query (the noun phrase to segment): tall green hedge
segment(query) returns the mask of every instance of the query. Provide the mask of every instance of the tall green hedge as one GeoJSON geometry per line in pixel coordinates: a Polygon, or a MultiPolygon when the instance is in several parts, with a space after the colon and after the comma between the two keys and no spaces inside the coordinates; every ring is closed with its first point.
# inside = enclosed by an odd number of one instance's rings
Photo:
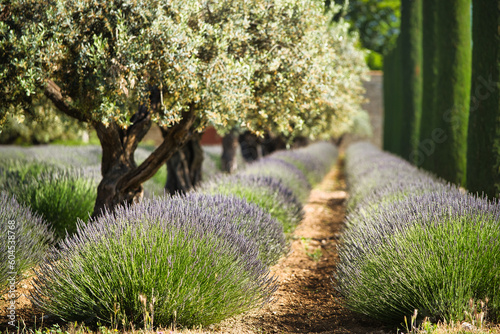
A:
{"type": "Polygon", "coordinates": [[[402,65],[402,60],[401,43],[399,38],[395,48],[394,48],[386,54],[384,61],[384,119],[384,149],[395,154],[401,155],[402,151],[401,139],[402,135],[402,129],[401,125],[403,116],[402,113],[403,104],[402,93],[402,75],[401,71],[402,65]]]}
{"type": "Polygon", "coordinates": [[[401,150],[400,155],[404,158],[413,162],[414,158],[412,154],[418,147],[419,142],[420,122],[422,102],[422,0],[402,0],[401,5],[401,53],[402,95],[403,99],[402,112],[401,133],[401,150]]]}
{"type": "Polygon", "coordinates": [[[434,152],[435,162],[434,172],[439,176],[451,182],[461,185],[465,184],[467,145],[467,131],[469,111],[471,79],[471,60],[472,56],[471,27],[471,0],[441,0],[436,2],[438,35],[436,47],[438,54],[438,63],[439,69],[436,90],[436,104],[437,116],[436,128],[444,131],[442,143],[437,144],[434,152]]]}
{"type": "Polygon", "coordinates": [[[500,17],[500,1],[473,0],[473,26],[472,30],[474,43],[473,53],[471,101],[468,134],[467,174],[467,188],[473,192],[482,192],[492,197],[499,197],[500,191],[500,96],[499,92],[500,72],[500,40],[498,28],[500,17]]]}
{"type": "Polygon", "coordinates": [[[436,98],[436,83],[438,71],[437,62],[437,15],[436,8],[438,3],[434,0],[422,0],[423,20],[423,69],[422,108],[420,134],[420,143],[418,149],[415,153],[416,157],[416,164],[428,170],[434,170],[434,152],[436,143],[433,135],[436,125],[437,112],[435,108],[436,98]]]}

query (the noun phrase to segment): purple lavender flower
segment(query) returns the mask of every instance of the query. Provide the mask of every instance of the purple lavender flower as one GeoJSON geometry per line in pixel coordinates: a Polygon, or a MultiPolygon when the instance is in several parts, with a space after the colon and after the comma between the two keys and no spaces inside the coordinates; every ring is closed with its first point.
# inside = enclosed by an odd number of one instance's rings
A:
{"type": "MultiPolygon", "coordinates": [[[[289,234],[301,220],[303,216],[302,205],[292,191],[288,188],[279,180],[268,176],[248,175],[235,174],[230,176],[222,176],[211,181],[204,183],[197,191],[204,193],[215,194],[221,194],[235,196],[244,199],[249,203],[253,203],[267,212],[280,223],[282,230],[289,234]]],[[[273,257],[273,261],[278,259],[273,257]]]]}

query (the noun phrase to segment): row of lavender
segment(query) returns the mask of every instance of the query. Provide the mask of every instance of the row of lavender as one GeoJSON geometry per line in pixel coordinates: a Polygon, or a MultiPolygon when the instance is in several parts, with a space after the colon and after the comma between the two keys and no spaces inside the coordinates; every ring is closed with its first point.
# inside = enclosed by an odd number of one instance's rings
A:
{"type": "MultiPolygon", "coordinates": [[[[183,196],[166,196],[147,199],[131,207],[124,207],[79,226],[77,232],[49,250],[49,255],[40,265],[34,283],[35,291],[30,298],[44,311],[67,321],[98,322],[127,327],[131,325],[148,327],[175,323],[187,326],[210,324],[267,302],[277,287],[276,281],[269,273],[269,269],[287,250],[286,232],[291,232],[302,216],[302,206],[312,185],[326,173],[336,159],[337,152],[333,144],[317,143],[306,148],[278,153],[261,160],[234,175],[218,177],[204,184],[194,192],[183,196]]],[[[27,208],[19,205],[3,193],[1,203],[12,203],[5,211],[0,212],[1,221],[15,219],[18,223],[18,236],[41,234],[40,242],[32,246],[38,253],[32,264],[44,254],[38,247],[50,239],[42,219],[34,219],[27,208]]],[[[29,255],[30,249],[17,254],[18,259],[29,255]]]]}
{"type": "MultiPolygon", "coordinates": [[[[78,218],[87,220],[93,209],[100,172],[101,148],[95,145],[79,146],[45,145],[29,147],[0,146],[0,227],[4,236],[0,243],[0,294],[4,291],[7,280],[13,278],[13,272],[16,280],[22,278],[24,273],[42,259],[47,249],[69,234],[75,233],[78,218]]],[[[147,195],[163,192],[167,173],[162,169],[156,176],[145,184],[147,195]]],[[[209,149],[205,149],[204,174],[213,177],[217,171],[214,155],[209,149]]],[[[148,155],[148,149],[140,147],[136,151],[136,160],[141,161],[148,155]]]]}
{"type": "Polygon", "coordinates": [[[471,303],[475,306],[486,302],[491,319],[500,320],[500,203],[469,193],[445,182],[397,157],[382,151],[368,143],[358,143],[350,146],[346,152],[346,172],[351,195],[348,205],[347,225],[339,251],[340,259],[336,276],[338,288],[350,309],[390,323],[400,323],[405,316],[412,315],[417,308],[419,315],[435,320],[462,320],[467,318],[471,303]]]}

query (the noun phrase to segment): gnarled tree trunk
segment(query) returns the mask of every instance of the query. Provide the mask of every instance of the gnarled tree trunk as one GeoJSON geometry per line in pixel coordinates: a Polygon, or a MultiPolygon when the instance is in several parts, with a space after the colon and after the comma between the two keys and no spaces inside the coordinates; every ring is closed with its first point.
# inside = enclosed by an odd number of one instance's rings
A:
{"type": "Polygon", "coordinates": [[[310,143],[310,139],[304,136],[296,136],[293,140],[293,148],[297,148],[304,147],[308,146],[310,143]]]}
{"type": "Polygon", "coordinates": [[[278,150],[282,150],[286,149],[287,145],[287,141],[283,135],[276,135],[269,132],[266,132],[266,133],[263,139],[261,139],[262,155],[265,156],[270,154],[278,150]]]}
{"type": "MultiPolygon", "coordinates": [[[[150,114],[146,107],[142,107],[132,120],[133,124],[125,131],[115,124],[111,124],[107,127],[101,124],[95,126],[103,150],[102,165],[102,174],[103,178],[99,184],[96,202],[94,209],[93,216],[97,216],[106,208],[112,210],[117,206],[125,203],[130,204],[139,200],[143,195],[142,183],[152,177],[164,163],[176,153],[192,135],[191,127],[195,119],[195,114],[192,109],[184,113],[181,121],[167,129],[164,134],[164,141],[144,162],[137,166],[134,160],[134,153],[138,144],[150,128],[151,124],[150,114]]],[[[152,96],[151,104],[154,108],[159,101],[152,96]]]]}
{"type": "Polygon", "coordinates": [[[167,179],[165,187],[166,191],[171,194],[180,193],[185,193],[195,187],[201,182],[202,176],[202,166],[204,157],[204,153],[200,143],[202,134],[198,133],[193,135],[191,139],[186,142],[183,147],[178,150],[172,156],[166,163],[167,167],[167,179]]]}
{"type": "Polygon", "coordinates": [[[96,203],[94,207],[93,216],[98,216],[105,210],[112,210],[117,206],[126,203],[130,204],[140,199],[143,194],[142,184],[153,176],[164,163],[181,147],[190,139],[193,134],[191,129],[196,118],[196,114],[194,106],[183,112],[181,121],[167,129],[164,133],[164,142],[143,162],[137,167],[134,158],[135,150],[151,126],[151,110],[157,110],[160,105],[160,93],[158,89],[152,89],[148,105],[142,105],[131,120],[132,124],[126,129],[120,128],[117,124],[112,122],[107,126],[100,122],[92,121],[83,111],[73,107],[70,100],[55,82],[47,80],[44,95],[51,100],[60,111],[82,122],[91,122],[95,129],[100,140],[103,152],[101,169],[102,179],[98,187],[96,203]]]}
{"type": "Polygon", "coordinates": [[[245,131],[244,133],[240,134],[238,140],[240,144],[241,150],[242,155],[246,162],[251,162],[257,160],[262,156],[262,150],[259,139],[258,137],[249,131],[245,131]]]}
{"type": "Polygon", "coordinates": [[[130,204],[141,199],[143,195],[143,189],[140,183],[136,184],[121,191],[118,186],[122,180],[124,176],[128,174],[137,168],[134,158],[134,153],[138,143],[149,129],[151,125],[150,115],[147,115],[141,122],[133,125],[127,130],[123,130],[117,125],[113,123],[106,127],[102,124],[97,124],[95,128],[101,143],[102,151],[101,173],[103,177],[98,187],[96,203],[94,209],[93,216],[98,216],[105,208],[112,209],[118,205],[124,203],[130,204]],[[128,131],[133,129],[137,129],[137,135],[133,139],[128,131]]]}
{"type": "Polygon", "coordinates": [[[232,173],[237,169],[237,164],[236,157],[238,145],[238,140],[237,131],[233,130],[225,135],[222,140],[222,150],[223,148],[221,159],[221,168],[223,172],[232,173]]]}

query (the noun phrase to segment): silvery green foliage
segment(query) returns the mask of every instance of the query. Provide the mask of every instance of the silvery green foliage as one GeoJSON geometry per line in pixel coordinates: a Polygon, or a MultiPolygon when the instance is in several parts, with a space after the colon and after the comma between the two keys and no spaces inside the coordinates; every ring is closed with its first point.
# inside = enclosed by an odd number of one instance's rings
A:
{"type": "Polygon", "coordinates": [[[257,132],[270,127],[281,133],[313,129],[310,134],[331,133],[339,124],[351,123],[350,119],[360,108],[363,75],[367,71],[363,53],[357,46],[357,37],[348,33],[348,23],[330,23],[335,10],[325,11],[323,2],[302,0],[214,1],[180,0],[171,2],[136,0],[93,2],[79,0],[29,1],[10,2],[8,15],[0,24],[0,33],[6,37],[0,43],[2,69],[0,75],[3,85],[0,121],[7,113],[17,115],[41,95],[49,80],[58,86],[79,120],[98,122],[106,125],[114,122],[123,127],[128,126],[137,104],[147,100],[150,87],[160,87],[163,93],[162,107],[154,111],[153,120],[165,127],[179,121],[183,111],[196,104],[201,125],[210,123],[224,131],[236,125],[257,132]]]}
{"type": "Polygon", "coordinates": [[[54,235],[46,222],[42,219],[40,215],[33,213],[29,206],[22,205],[12,196],[2,191],[0,194],[0,227],[2,232],[0,239],[0,294],[3,294],[7,288],[7,279],[14,277],[18,283],[24,272],[36,265],[44,258],[46,251],[54,240],[54,235]],[[9,255],[15,255],[15,263],[11,265],[9,255]],[[12,275],[10,272],[16,272],[12,275]],[[9,243],[9,240],[14,242],[9,243]]]}
{"type": "Polygon", "coordinates": [[[173,322],[186,326],[205,325],[221,320],[267,302],[276,288],[275,282],[259,259],[260,251],[280,240],[273,240],[276,223],[256,207],[234,198],[193,194],[180,197],[169,197],[146,200],[131,207],[118,207],[114,213],[108,212],[86,225],[82,224],[76,235],[66,238],[59,247],[52,249],[52,258],[40,266],[32,300],[46,312],[56,315],[66,320],[82,320],[97,319],[107,323],[111,321],[141,324],[145,310],[139,299],[139,294],[147,299],[146,311],[153,317],[155,326],[166,326],[173,322]],[[266,227],[270,234],[264,242],[255,235],[264,236],[266,227]],[[252,225],[252,221],[262,220],[262,224],[252,225]]]}
{"type": "Polygon", "coordinates": [[[462,320],[470,299],[481,300],[490,299],[489,308],[494,317],[499,315],[500,305],[498,290],[500,283],[500,204],[467,193],[462,189],[445,183],[390,154],[382,152],[370,144],[360,143],[351,146],[346,152],[346,172],[354,197],[347,219],[346,229],[339,248],[339,261],[336,274],[338,289],[351,309],[388,322],[399,322],[418,308],[420,314],[435,319],[462,320]]]}
{"type": "MultiPolygon", "coordinates": [[[[313,138],[328,140],[333,137],[338,138],[346,133],[360,132],[360,121],[366,120],[362,127],[371,127],[365,122],[369,117],[361,107],[364,93],[363,81],[368,79],[364,52],[356,46],[357,35],[349,33],[349,23],[342,21],[338,24],[332,25],[327,29],[309,30],[301,48],[307,50],[307,55],[314,60],[314,65],[308,69],[312,77],[316,76],[323,77],[317,82],[328,82],[321,98],[323,107],[314,113],[308,113],[304,120],[303,127],[293,132],[313,138]]],[[[335,9],[329,13],[335,15],[335,9]]]]}

